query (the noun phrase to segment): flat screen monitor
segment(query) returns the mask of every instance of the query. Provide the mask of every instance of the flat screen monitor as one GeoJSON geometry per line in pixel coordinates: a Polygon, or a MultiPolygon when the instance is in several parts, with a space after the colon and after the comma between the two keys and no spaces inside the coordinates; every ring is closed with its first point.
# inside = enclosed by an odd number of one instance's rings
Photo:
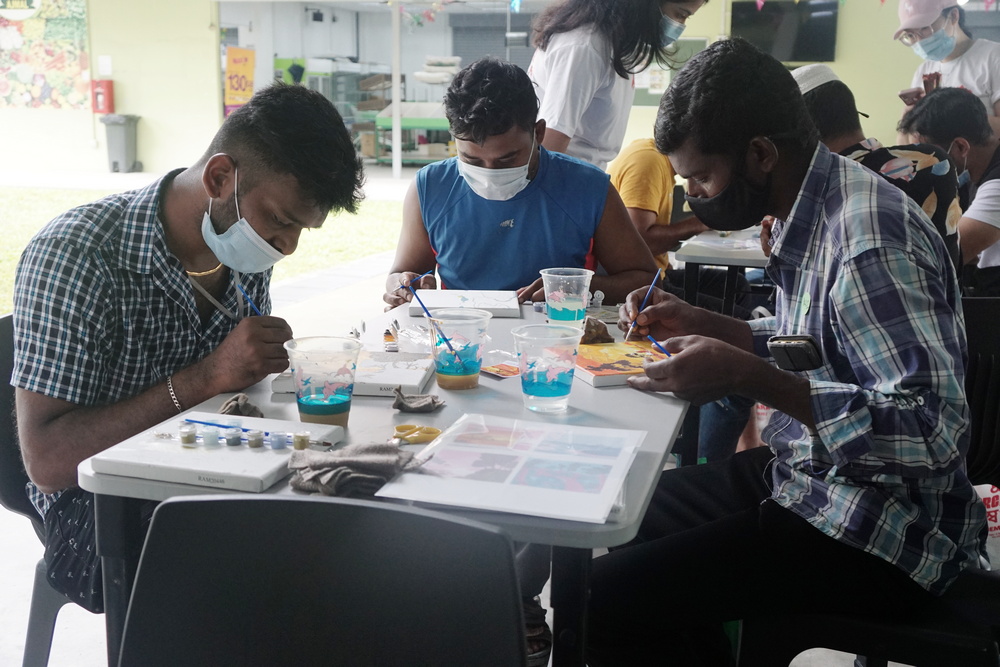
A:
{"type": "Polygon", "coordinates": [[[838,0],[767,0],[759,11],[755,0],[736,0],[732,3],[731,36],[742,37],[781,62],[806,62],[833,61],[835,56],[836,31],[838,0]]]}

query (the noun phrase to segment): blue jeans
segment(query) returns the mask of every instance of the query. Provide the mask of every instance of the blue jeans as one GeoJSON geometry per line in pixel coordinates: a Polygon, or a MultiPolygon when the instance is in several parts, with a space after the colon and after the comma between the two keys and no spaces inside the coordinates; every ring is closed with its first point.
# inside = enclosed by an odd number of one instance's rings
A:
{"type": "Polygon", "coordinates": [[[699,422],[698,459],[710,462],[724,459],[732,455],[736,450],[739,438],[752,415],[755,402],[747,397],[734,395],[703,405],[700,409],[699,422]]]}

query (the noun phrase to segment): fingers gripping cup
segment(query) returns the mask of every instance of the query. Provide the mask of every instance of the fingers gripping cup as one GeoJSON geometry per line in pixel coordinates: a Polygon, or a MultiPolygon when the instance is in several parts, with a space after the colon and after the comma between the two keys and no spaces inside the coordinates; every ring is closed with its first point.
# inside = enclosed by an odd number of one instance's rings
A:
{"type": "Polygon", "coordinates": [[[545,324],[519,326],[512,330],[519,365],[524,406],[536,412],[561,412],[567,409],[572,384],[578,346],[583,333],[581,329],[563,325],[545,324]]]}
{"type": "Polygon", "coordinates": [[[351,338],[329,337],[306,337],[287,341],[284,346],[288,353],[296,391],[297,404],[300,420],[304,422],[330,424],[347,427],[354,385],[356,365],[361,347],[359,340],[351,338]]]}
{"type": "Polygon", "coordinates": [[[438,387],[445,389],[470,389],[478,386],[481,363],[482,349],[489,321],[492,315],[489,311],[468,308],[433,309],[428,320],[431,338],[431,349],[435,362],[438,387]]]}
{"type": "Polygon", "coordinates": [[[550,268],[541,270],[549,323],[582,327],[586,314],[586,309],[589,298],[589,285],[594,272],[588,269],[568,268],[550,268]]]}

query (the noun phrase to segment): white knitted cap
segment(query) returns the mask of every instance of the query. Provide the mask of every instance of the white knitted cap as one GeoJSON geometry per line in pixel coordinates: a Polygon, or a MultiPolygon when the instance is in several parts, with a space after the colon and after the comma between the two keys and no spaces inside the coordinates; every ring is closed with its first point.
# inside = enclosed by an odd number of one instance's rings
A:
{"type": "Polygon", "coordinates": [[[803,95],[826,83],[840,80],[830,67],[824,64],[811,64],[796,68],[792,72],[793,77],[798,85],[803,95]]]}

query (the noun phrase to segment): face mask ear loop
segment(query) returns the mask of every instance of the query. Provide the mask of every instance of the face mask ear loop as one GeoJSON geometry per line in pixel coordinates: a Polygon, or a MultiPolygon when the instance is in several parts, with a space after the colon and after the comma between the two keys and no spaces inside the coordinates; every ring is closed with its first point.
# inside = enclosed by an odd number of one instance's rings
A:
{"type": "Polygon", "coordinates": [[[237,214],[237,220],[243,219],[240,213],[238,203],[238,168],[235,168],[234,198],[237,214]]]}
{"type": "MultiPolygon", "coordinates": [[[[967,170],[968,155],[968,152],[964,158],[963,168],[962,172],[967,170]]],[[[954,145],[955,140],[952,140],[946,152],[950,157],[950,152],[952,148],[954,145]]]]}

